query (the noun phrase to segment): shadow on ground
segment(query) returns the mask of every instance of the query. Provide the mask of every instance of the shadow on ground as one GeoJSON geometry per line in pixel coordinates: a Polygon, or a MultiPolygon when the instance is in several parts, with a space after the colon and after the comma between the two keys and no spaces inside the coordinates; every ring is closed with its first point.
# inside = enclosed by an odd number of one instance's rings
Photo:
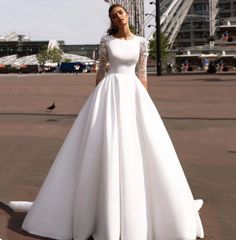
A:
{"type": "MultiPolygon", "coordinates": [[[[13,210],[6,204],[2,202],[0,202],[0,209],[1,209],[7,213],[10,217],[7,228],[11,230],[12,231],[24,236],[33,237],[33,239],[46,240],[55,240],[55,239],[43,237],[38,236],[31,234],[28,233],[24,231],[21,227],[23,222],[26,215],[26,213],[22,213],[16,212],[13,210]]],[[[86,240],[94,240],[93,237],[90,237],[90,238],[86,240]]]]}
{"type": "Polygon", "coordinates": [[[41,237],[30,234],[24,231],[21,227],[25,217],[26,213],[22,213],[16,212],[13,210],[7,205],[2,202],[0,202],[0,209],[4,210],[10,217],[7,228],[14,232],[15,232],[21,235],[27,236],[31,236],[35,239],[46,240],[54,240],[50,238],[41,237]]]}

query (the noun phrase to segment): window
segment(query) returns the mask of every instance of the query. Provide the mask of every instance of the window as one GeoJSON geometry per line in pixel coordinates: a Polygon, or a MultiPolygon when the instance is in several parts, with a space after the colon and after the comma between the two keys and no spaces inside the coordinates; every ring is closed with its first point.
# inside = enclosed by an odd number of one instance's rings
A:
{"type": "Polygon", "coordinates": [[[198,39],[201,38],[207,38],[209,34],[208,32],[200,31],[199,32],[195,32],[193,33],[193,37],[198,39]]]}
{"type": "Polygon", "coordinates": [[[190,26],[190,22],[184,22],[182,25],[181,30],[185,30],[188,29],[189,31],[190,26]]]}
{"type": "Polygon", "coordinates": [[[231,9],[231,5],[229,1],[228,3],[220,3],[219,6],[221,10],[230,10],[231,9]]]}
{"type": "Polygon", "coordinates": [[[208,11],[208,4],[201,3],[198,3],[194,4],[193,8],[194,6],[194,12],[199,13],[200,12],[204,12],[208,11]]]}
{"type": "Polygon", "coordinates": [[[184,48],[187,47],[191,46],[191,43],[189,42],[181,42],[179,46],[180,47],[184,48]]]}
{"type": "Polygon", "coordinates": [[[203,29],[208,28],[209,24],[206,22],[194,22],[193,25],[194,29],[203,29]]]}
{"type": "Polygon", "coordinates": [[[179,35],[180,38],[183,39],[189,39],[191,35],[190,36],[190,32],[180,32],[179,35]]]}
{"type": "Polygon", "coordinates": [[[231,13],[229,12],[227,13],[220,13],[220,18],[226,18],[231,17],[231,13]]]}

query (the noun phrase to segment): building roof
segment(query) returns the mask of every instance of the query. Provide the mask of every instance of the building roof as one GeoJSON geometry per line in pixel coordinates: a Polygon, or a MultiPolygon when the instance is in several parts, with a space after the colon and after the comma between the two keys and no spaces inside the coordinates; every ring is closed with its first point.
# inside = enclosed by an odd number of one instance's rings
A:
{"type": "MultiPolygon", "coordinates": [[[[17,58],[17,55],[13,55],[2,57],[0,59],[0,64],[11,65],[32,65],[39,64],[35,53],[32,55],[25,56],[23,57],[17,58]]],[[[71,62],[77,62],[90,63],[94,63],[94,60],[87,57],[74,54],[63,53],[62,58],[63,59],[70,59],[71,62]]]]}
{"type": "Polygon", "coordinates": [[[25,41],[30,41],[30,38],[22,34],[17,34],[16,32],[12,32],[4,36],[0,36],[0,41],[9,41],[7,42],[11,41],[9,42],[14,41],[20,41],[18,40],[25,41]]]}

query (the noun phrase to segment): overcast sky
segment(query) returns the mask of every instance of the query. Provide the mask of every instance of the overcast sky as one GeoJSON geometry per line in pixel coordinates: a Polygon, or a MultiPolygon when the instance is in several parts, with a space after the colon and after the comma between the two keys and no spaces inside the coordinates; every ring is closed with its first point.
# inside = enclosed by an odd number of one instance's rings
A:
{"type": "MultiPolygon", "coordinates": [[[[100,38],[106,31],[109,26],[109,20],[107,15],[107,11],[110,5],[101,0],[0,0],[0,35],[4,36],[12,31],[29,36],[33,40],[46,40],[50,39],[63,40],[68,44],[97,44],[100,38]]],[[[149,5],[149,0],[145,0],[145,11],[150,13],[153,9],[153,5],[149,5]]]]}

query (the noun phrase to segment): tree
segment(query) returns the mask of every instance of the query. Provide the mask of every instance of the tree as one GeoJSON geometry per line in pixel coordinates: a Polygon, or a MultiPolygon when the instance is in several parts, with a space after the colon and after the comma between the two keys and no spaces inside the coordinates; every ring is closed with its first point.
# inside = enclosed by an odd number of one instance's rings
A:
{"type": "Polygon", "coordinates": [[[46,45],[44,45],[41,50],[40,50],[36,56],[37,60],[38,60],[39,64],[44,66],[46,61],[47,61],[48,57],[48,53],[47,52],[48,50],[46,45]]]}
{"type": "MultiPolygon", "coordinates": [[[[166,36],[162,31],[160,36],[161,38],[161,58],[163,63],[166,63],[168,54],[168,51],[170,47],[170,44],[167,36],[166,36]]],[[[156,33],[154,33],[152,38],[149,43],[150,43],[150,57],[156,59],[156,33]]]]}
{"type": "Polygon", "coordinates": [[[40,65],[42,65],[44,69],[44,66],[47,61],[48,62],[57,63],[61,61],[63,52],[59,49],[58,48],[48,49],[48,48],[45,44],[36,56],[37,59],[40,65]]]}
{"type": "Polygon", "coordinates": [[[71,59],[69,58],[65,58],[61,60],[64,62],[71,62],[71,59]]]}
{"type": "Polygon", "coordinates": [[[62,59],[62,55],[63,53],[60,49],[56,48],[52,48],[54,49],[49,49],[48,52],[48,61],[50,62],[57,63],[61,61],[62,59]]]}

